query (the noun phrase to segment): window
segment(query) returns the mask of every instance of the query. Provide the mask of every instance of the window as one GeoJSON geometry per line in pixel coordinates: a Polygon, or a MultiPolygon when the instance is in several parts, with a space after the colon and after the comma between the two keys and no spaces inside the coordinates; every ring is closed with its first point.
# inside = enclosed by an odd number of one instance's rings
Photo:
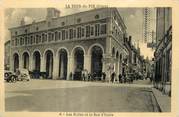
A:
{"type": "Polygon", "coordinates": [[[51,41],[54,41],[54,33],[51,33],[51,41]]]}
{"type": "Polygon", "coordinates": [[[60,41],[61,37],[61,32],[58,32],[58,38],[60,41]]]}
{"type": "Polygon", "coordinates": [[[36,28],[37,32],[39,29],[37,26],[36,28]]]}
{"type": "Polygon", "coordinates": [[[57,41],[59,37],[57,36],[59,36],[57,30],[55,33],[55,41],[57,41]]]}
{"type": "Polygon", "coordinates": [[[48,33],[48,41],[49,43],[52,39],[52,33],[48,33]]]}
{"type": "Polygon", "coordinates": [[[86,37],[90,37],[90,26],[86,26],[86,37]]]}
{"type": "Polygon", "coordinates": [[[84,37],[84,34],[85,30],[86,29],[82,28],[81,35],[81,37],[84,37]]]}
{"type": "Polygon", "coordinates": [[[25,38],[25,45],[27,45],[27,35],[25,38]]]}
{"type": "Polygon", "coordinates": [[[74,36],[73,34],[74,38],[76,38],[76,29],[74,29],[73,32],[74,36]]]}
{"type": "Polygon", "coordinates": [[[45,42],[45,35],[46,34],[42,33],[42,43],[45,42]]]}
{"type": "Polygon", "coordinates": [[[17,46],[17,38],[15,38],[15,46],[17,46]]]}
{"type": "Polygon", "coordinates": [[[33,36],[30,36],[30,44],[33,44],[33,36]]]}
{"type": "Polygon", "coordinates": [[[81,22],[81,18],[78,18],[77,21],[77,23],[80,23],[81,22]]]}
{"type": "Polygon", "coordinates": [[[81,27],[78,27],[77,30],[77,38],[81,38],[81,27]]]}
{"type": "Polygon", "coordinates": [[[70,33],[69,36],[70,34],[69,39],[71,39],[73,38],[73,29],[70,29],[69,32],[70,33]]]}
{"type": "Polygon", "coordinates": [[[101,27],[101,34],[106,34],[106,24],[102,24],[101,27]]]}
{"type": "Polygon", "coordinates": [[[94,27],[92,26],[90,30],[91,36],[95,35],[94,34],[94,27]]]}
{"type": "Polygon", "coordinates": [[[51,22],[48,22],[48,27],[52,26],[51,25],[51,22]]]}
{"type": "Polygon", "coordinates": [[[27,29],[25,29],[25,33],[27,33],[27,29]]]}
{"type": "Polygon", "coordinates": [[[27,45],[31,44],[30,43],[29,36],[27,36],[27,45]]]}
{"type": "Polygon", "coordinates": [[[21,36],[20,41],[20,45],[23,45],[23,38],[21,36]]]}
{"type": "Polygon", "coordinates": [[[12,40],[12,46],[14,46],[14,40],[12,40]]]}
{"type": "Polygon", "coordinates": [[[62,40],[65,40],[65,30],[62,30],[62,40]]]}
{"type": "Polygon", "coordinates": [[[68,39],[68,30],[66,30],[66,39],[68,39]]]}
{"type": "Polygon", "coordinates": [[[64,26],[65,24],[65,22],[62,22],[61,25],[64,26]]]}
{"type": "Polygon", "coordinates": [[[100,26],[99,24],[95,24],[95,36],[99,36],[99,34],[100,28],[99,30],[100,26]]]}
{"type": "Polygon", "coordinates": [[[15,31],[15,35],[17,35],[17,31],[15,31]]]}
{"type": "Polygon", "coordinates": [[[39,35],[39,42],[40,44],[42,40],[41,39],[41,35],[39,35]]]}
{"type": "Polygon", "coordinates": [[[38,41],[39,37],[39,35],[36,35],[36,40],[35,38],[36,42],[35,40],[36,44],[38,44],[39,39],[38,41]]]}

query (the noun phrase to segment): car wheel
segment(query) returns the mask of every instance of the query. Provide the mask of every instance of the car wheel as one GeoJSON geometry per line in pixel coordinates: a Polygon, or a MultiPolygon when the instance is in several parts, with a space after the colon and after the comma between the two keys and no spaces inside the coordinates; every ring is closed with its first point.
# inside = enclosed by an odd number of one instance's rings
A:
{"type": "Polygon", "coordinates": [[[15,76],[11,76],[11,82],[15,82],[16,80],[15,76]]]}

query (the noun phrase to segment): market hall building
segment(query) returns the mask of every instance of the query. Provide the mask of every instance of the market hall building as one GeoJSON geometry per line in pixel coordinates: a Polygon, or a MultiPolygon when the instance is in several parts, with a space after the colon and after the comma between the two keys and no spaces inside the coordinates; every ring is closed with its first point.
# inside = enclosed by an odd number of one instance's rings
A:
{"type": "Polygon", "coordinates": [[[10,68],[12,71],[16,71],[16,69],[25,68],[30,71],[37,72],[43,72],[47,73],[48,78],[55,79],[77,80],[81,80],[80,74],[82,70],[86,70],[90,73],[96,73],[96,75],[100,77],[102,72],[105,72],[109,77],[112,71],[114,71],[118,74],[121,73],[121,74],[125,72],[126,68],[128,54],[127,50],[124,45],[124,37],[126,33],[126,27],[117,9],[115,8],[107,8],[95,9],[65,16],[60,16],[60,11],[54,8],[47,8],[47,15],[45,20],[38,22],[34,21],[30,24],[26,24],[22,18],[20,26],[11,28],[9,29],[11,33],[11,43],[10,68]],[[70,76],[73,74],[72,79],[70,76]]]}

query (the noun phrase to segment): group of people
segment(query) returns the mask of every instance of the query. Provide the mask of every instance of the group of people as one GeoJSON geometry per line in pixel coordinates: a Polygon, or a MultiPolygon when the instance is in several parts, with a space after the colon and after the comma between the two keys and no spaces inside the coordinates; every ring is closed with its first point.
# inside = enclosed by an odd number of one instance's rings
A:
{"type": "Polygon", "coordinates": [[[118,83],[133,83],[133,78],[126,75],[127,74],[122,74],[116,75],[116,74],[114,71],[111,75],[110,80],[110,82],[114,83],[114,82],[118,81],[118,83]]]}
{"type": "MultiPolygon", "coordinates": [[[[101,81],[105,82],[106,80],[106,76],[107,76],[105,72],[100,73],[100,74],[95,72],[93,73],[88,73],[88,71],[87,70],[83,70],[81,74],[81,79],[84,81],[101,81]]],[[[115,72],[112,72],[111,76],[110,74],[109,82],[112,82],[113,83],[117,81],[120,83],[128,83],[126,82],[131,83],[133,82],[133,78],[128,78],[130,77],[125,74],[121,74],[117,75],[116,74],[115,72]]]]}

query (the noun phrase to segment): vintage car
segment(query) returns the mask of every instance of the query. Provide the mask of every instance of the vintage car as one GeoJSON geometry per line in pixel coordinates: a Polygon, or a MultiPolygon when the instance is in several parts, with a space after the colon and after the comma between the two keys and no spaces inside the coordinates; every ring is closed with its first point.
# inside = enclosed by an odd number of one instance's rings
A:
{"type": "Polygon", "coordinates": [[[15,73],[11,71],[7,71],[7,69],[4,73],[4,80],[6,80],[8,82],[16,82],[17,81],[17,77],[15,73]]]}
{"type": "Polygon", "coordinates": [[[29,72],[27,69],[18,69],[16,72],[17,80],[20,81],[27,80],[25,81],[30,81],[30,77],[29,72]]]}

